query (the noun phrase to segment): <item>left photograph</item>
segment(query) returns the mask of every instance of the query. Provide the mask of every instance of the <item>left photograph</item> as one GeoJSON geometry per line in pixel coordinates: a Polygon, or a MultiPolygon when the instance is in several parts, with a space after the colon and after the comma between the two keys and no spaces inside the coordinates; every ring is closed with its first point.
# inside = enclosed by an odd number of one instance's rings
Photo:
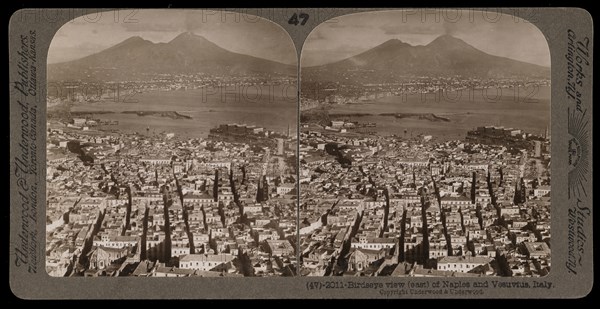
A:
{"type": "Polygon", "coordinates": [[[100,12],[76,18],[62,26],[51,41],[47,62],[46,177],[46,270],[50,276],[229,277],[256,276],[295,276],[297,272],[297,127],[298,121],[297,52],[291,39],[281,26],[260,17],[237,12],[197,10],[121,10],[100,12]]]}

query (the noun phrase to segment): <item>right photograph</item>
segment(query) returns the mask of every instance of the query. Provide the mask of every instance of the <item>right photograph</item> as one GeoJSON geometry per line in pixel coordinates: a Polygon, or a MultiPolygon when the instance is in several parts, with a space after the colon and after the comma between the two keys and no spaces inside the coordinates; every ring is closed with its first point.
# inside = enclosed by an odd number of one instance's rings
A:
{"type": "Polygon", "coordinates": [[[304,276],[539,277],[547,275],[551,268],[551,226],[550,53],[546,39],[535,25],[512,15],[473,10],[431,10],[365,12],[342,16],[318,25],[305,40],[300,61],[300,177],[299,208],[300,275],[304,276]]]}

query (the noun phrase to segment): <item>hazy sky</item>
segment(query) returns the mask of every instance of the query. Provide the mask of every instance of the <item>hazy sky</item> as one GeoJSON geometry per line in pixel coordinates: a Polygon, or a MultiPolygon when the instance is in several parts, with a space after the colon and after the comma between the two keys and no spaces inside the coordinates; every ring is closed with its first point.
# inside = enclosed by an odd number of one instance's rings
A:
{"type": "Polygon", "coordinates": [[[133,36],[139,36],[153,42],[168,42],[181,33],[189,31],[202,36],[216,44],[228,50],[289,64],[297,64],[297,54],[294,46],[286,31],[276,24],[264,19],[252,15],[229,12],[201,10],[193,10],[157,9],[155,10],[131,10],[109,11],[79,17],[65,24],[56,34],[51,43],[48,55],[48,63],[62,62],[77,59],[103,50],[133,36]]]}
{"type": "Polygon", "coordinates": [[[301,66],[319,65],[344,59],[358,54],[391,39],[398,39],[412,45],[426,45],[439,36],[445,34],[450,34],[487,53],[545,66],[550,66],[550,54],[546,40],[537,27],[528,22],[510,15],[500,14],[494,11],[486,12],[470,10],[442,9],[432,10],[399,11],[401,10],[360,13],[342,16],[321,24],[314,29],[304,43],[301,56],[301,66]]]}

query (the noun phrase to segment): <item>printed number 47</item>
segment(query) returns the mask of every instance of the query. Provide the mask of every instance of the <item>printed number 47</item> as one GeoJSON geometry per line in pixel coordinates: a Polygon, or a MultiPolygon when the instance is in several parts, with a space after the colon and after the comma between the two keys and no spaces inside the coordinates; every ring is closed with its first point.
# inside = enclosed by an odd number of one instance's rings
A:
{"type": "Polygon", "coordinates": [[[297,25],[300,23],[301,26],[305,25],[309,18],[309,15],[305,13],[302,13],[298,14],[294,13],[288,21],[289,24],[297,25]],[[302,20],[300,21],[299,22],[299,17],[302,20]]]}

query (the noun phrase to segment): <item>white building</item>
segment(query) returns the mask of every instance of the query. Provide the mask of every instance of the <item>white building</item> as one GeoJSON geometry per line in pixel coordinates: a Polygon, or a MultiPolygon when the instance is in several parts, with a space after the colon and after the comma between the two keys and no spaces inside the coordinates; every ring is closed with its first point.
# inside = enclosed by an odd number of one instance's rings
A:
{"type": "Polygon", "coordinates": [[[293,185],[295,184],[284,184],[282,185],[277,187],[277,194],[279,195],[283,195],[287,194],[293,190],[295,186],[293,185]]]}
{"type": "Polygon", "coordinates": [[[391,248],[395,245],[395,240],[391,238],[372,238],[365,241],[352,242],[351,244],[351,248],[356,248],[374,250],[378,250],[384,248],[390,249],[391,248]]]}
{"type": "Polygon", "coordinates": [[[132,247],[136,245],[140,239],[138,236],[115,236],[103,234],[100,238],[93,241],[93,246],[101,246],[109,248],[117,248],[132,247]]]}
{"type": "Polygon", "coordinates": [[[152,165],[170,165],[171,161],[170,158],[152,157],[146,157],[142,158],[138,161],[152,165]]]}
{"type": "Polygon", "coordinates": [[[439,259],[437,265],[437,270],[459,272],[466,273],[471,271],[480,266],[484,266],[490,263],[492,259],[486,256],[446,256],[439,259]]]}
{"type": "Polygon", "coordinates": [[[542,197],[547,195],[551,192],[550,187],[551,186],[541,186],[535,189],[534,190],[534,195],[537,197],[542,197]]]}
{"type": "Polygon", "coordinates": [[[183,269],[192,269],[206,271],[226,271],[232,268],[231,262],[234,258],[234,256],[227,254],[220,254],[216,255],[206,254],[189,254],[181,257],[179,263],[179,267],[183,269]]]}

